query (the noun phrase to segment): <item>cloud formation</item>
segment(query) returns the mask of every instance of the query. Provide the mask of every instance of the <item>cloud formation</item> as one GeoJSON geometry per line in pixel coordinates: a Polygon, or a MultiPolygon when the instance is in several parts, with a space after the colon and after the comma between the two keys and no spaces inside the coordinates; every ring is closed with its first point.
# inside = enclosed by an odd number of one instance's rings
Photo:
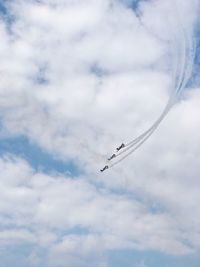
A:
{"type": "Polygon", "coordinates": [[[198,1],[176,1],[176,5],[169,1],[165,3],[159,0],[131,2],[133,1],[52,0],[30,1],[22,0],[7,2],[7,12],[0,20],[0,73],[1,77],[0,97],[1,138],[24,136],[57,159],[67,163],[72,160],[79,170],[79,175],[54,173],[48,174],[36,170],[23,159],[10,155],[5,155],[0,158],[1,179],[0,217],[1,223],[0,246],[17,247],[25,244],[31,246],[29,256],[20,263],[41,267],[45,260],[47,266],[88,266],[88,259],[95,266],[109,266],[105,256],[106,251],[119,250],[153,250],[175,255],[182,255],[199,252],[200,242],[199,229],[200,215],[198,204],[200,200],[198,175],[200,148],[198,140],[199,134],[200,93],[198,84],[190,82],[182,96],[161,126],[147,143],[132,157],[103,176],[98,175],[98,171],[107,156],[117,144],[124,140],[132,139],[150,126],[161,112],[171,93],[171,85],[174,69],[174,58],[177,52],[177,41],[181,43],[180,34],[180,27],[184,27],[185,32],[190,38],[194,38],[197,19],[198,1]]]}

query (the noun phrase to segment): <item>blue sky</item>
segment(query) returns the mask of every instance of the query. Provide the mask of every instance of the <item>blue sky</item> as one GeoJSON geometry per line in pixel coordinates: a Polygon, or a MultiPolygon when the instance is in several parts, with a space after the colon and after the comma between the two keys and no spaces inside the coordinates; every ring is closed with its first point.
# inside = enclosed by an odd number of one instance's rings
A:
{"type": "Polygon", "coordinates": [[[0,5],[0,9],[2,14],[5,14],[6,10],[5,9],[4,2],[1,1],[0,5]]]}
{"type": "Polygon", "coordinates": [[[123,251],[118,251],[114,252],[111,252],[108,257],[109,258],[110,266],[125,266],[130,267],[141,263],[142,264],[147,264],[147,266],[152,267],[158,267],[162,265],[162,266],[166,267],[170,266],[174,267],[179,266],[186,267],[191,265],[196,267],[199,266],[199,260],[200,260],[198,255],[189,256],[187,257],[183,257],[171,256],[152,251],[148,252],[143,252],[123,251]]]}
{"type": "Polygon", "coordinates": [[[78,169],[72,162],[66,163],[61,160],[54,158],[52,155],[45,151],[36,144],[31,144],[31,142],[25,137],[22,136],[14,138],[10,137],[11,138],[5,138],[1,139],[0,148],[0,153],[1,157],[2,157],[7,154],[12,154],[16,156],[20,157],[26,160],[36,171],[40,171],[48,173],[54,172],[54,173],[58,172],[63,174],[67,173],[68,174],[78,175],[79,172],[78,169]]]}
{"type": "Polygon", "coordinates": [[[199,143],[200,102],[199,59],[200,41],[198,14],[198,1],[177,0],[177,6],[181,20],[181,24],[170,2],[164,4],[162,0],[143,1],[117,0],[111,3],[107,0],[88,0],[72,2],[68,0],[14,1],[0,1],[0,54],[1,58],[0,67],[0,166],[1,170],[0,181],[0,256],[3,267],[23,266],[68,267],[169,267],[199,267],[200,238],[199,234],[200,212],[198,205],[200,200],[199,165],[200,148],[199,143]],[[148,128],[160,115],[172,91],[176,89],[172,79],[183,79],[189,72],[187,68],[191,63],[193,71],[187,82],[187,88],[183,88],[178,100],[152,137],[133,155],[104,174],[99,173],[99,169],[106,164],[106,159],[120,143],[131,140],[148,128]],[[195,61],[193,62],[188,51],[196,41],[195,61]]]}

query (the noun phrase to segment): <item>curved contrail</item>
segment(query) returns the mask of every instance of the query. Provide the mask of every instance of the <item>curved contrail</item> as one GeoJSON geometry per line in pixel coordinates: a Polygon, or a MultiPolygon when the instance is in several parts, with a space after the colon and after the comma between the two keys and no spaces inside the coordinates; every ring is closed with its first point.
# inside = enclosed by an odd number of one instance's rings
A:
{"type": "Polygon", "coordinates": [[[115,154],[114,161],[117,157],[121,157],[109,165],[109,169],[122,161],[140,147],[153,133],[157,128],[167,114],[170,110],[177,100],[177,98],[188,83],[190,77],[191,77],[194,60],[195,54],[195,48],[194,43],[190,37],[186,32],[181,22],[180,17],[179,19],[180,33],[183,38],[180,38],[178,48],[176,54],[175,66],[174,70],[172,88],[174,88],[165,107],[163,111],[157,120],[153,124],[150,128],[140,135],[128,143],[126,143],[124,148],[119,152],[115,154]],[[179,62],[179,67],[178,65],[179,62]]]}
{"type": "MultiPolygon", "coordinates": [[[[174,90],[168,101],[168,102],[159,118],[158,118],[150,128],[139,136],[128,143],[125,144],[125,147],[121,152],[117,153],[116,157],[120,156],[131,148],[139,143],[144,137],[146,141],[145,135],[146,136],[147,134],[149,138],[150,135],[154,130],[160,123],[165,116],[169,111],[172,105],[173,105],[174,95],[174,90]]],[[[179,60],[179,64],[180,62],[181,61],[183,61],[182,64],[180,64],[182,66],[181,74],[179,75],[179,79],[178,83],[175,87],[175,93],[181,86],[183,81],[185,65],[185,57],[184,55],[181,60],[179,60]]],[[[176,77],[178,72],[176,69],[176,72],[174,76],[176,77]]],[[[173,81],[174,84],[176,82],[174,81],[173,81]]],[[[184,52],[183,51],[183,56],[184,54],[184,52]]],[[[185,47],[184,50],[185,52],[185,47]]],[[[175,80],[175,78],[173,79],[175,80]]]]}

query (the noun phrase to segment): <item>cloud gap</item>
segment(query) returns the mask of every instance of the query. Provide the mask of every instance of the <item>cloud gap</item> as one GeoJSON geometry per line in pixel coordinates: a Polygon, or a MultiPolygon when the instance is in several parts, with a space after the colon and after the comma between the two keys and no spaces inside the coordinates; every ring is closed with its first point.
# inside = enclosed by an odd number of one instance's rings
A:
{"type": "Polygon", "coordinates": [[[1,139],[0,146],[0,152],[1,156],[11,153],[12,154],[20,157],[24,159],[37,171],[43,172],[46,173],[55,173],[66,174],[74,176],[78,176],[79,172],[77,168],[74,164],[73,162],[67,163],[64,162],[60,160],[56,159],[50,154],[41,149],[40,147],[35,144],[31,143],[24,135],[24,137],[20,137],[5,139],[1,139]]]}

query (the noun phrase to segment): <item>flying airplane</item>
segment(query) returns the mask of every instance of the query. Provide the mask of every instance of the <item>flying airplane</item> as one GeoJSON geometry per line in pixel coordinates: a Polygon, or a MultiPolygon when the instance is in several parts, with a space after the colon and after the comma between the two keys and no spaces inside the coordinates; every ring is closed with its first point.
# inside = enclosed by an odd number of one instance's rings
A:
{"type": "Polygon", "coordinates": [[[113,154],[109,159],[108,157],[108,161],[109,161],[116,157],[116,154],[113,154]]]}
{"type": "Polygon", "coordinates": [[[118,151],[125,147],[125,144],[123,143],[118,147],[115,149],[118,151]]]}
{"type": "Polygon", "coordinates": [[[102,172],[109,168],[107,164],[103,169],[99,170],[102,172]]]}

